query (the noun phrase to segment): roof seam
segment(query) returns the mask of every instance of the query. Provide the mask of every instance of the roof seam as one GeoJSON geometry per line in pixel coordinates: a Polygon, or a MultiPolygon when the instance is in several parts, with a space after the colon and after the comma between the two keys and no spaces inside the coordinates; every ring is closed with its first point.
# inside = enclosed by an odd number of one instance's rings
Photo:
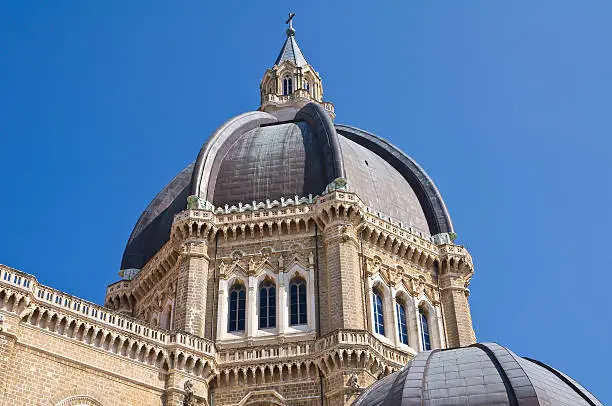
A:
{"type": "Polygon", "coordinates": [[[555,369],[544,363],[540,361],[526,357],[520,357],[535,364],[547,370],[552,373],[560,379],[566,384],[570,387],[590,405],[593,406],[597,406],[589,397],[572,382],[568,379],[565,376],[555,369]]]}
{"type": "Polygon", "coordinates": [[[495,355],[491,349],[484,345],[479,343],[470,345],[474,347],[481,349],[489,358],[494,365],[505,386],[506,392],[510,406],[519,406],[516,394],[508,376],[495,355]]]}

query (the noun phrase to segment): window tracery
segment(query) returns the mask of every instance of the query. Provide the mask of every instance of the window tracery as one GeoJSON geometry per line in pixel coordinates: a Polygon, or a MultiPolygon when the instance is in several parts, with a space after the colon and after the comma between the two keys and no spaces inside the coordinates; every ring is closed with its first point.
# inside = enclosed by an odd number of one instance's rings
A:
{"type": "Polygon", "coordinates": [[[290,95],[292,92],[293,94],[293,81],[291,77],[289,76],[285,76],[283,79],[283,95],[290,95]]]}
{"type": "Polygon", "coordinates": [[[431,350],[431,346],[430,331],[428,319],[425,310],[421,307],[419,307],[419,317],[421,328],[422,350],[431,350]]]}
{"type": "Polygon", "coordinates": [[[398,333],[399,339],[402,344],[409,345],[408,331],[407,324],[407,320],[406,305],[399,297],[396,301],[396,307],[397,319],[398,333]]]}
{"type": "Polygon", "coordinates": [[[374,329],[376,333],[381,335],[385,335],[384,317],[383,298],[381,292],[377,289],[373,289],[373,305],[374,325],[374,329]]]}
{"type": "Polygon", "coordinates": [[[266,279],[260,284],[259,293],[259,325],[260,329],[267,328],[272,328],[276,327],[276,287],[274,283],[271,279],[266,279]]]}
{"type": "Polygon", "coordinates": [[[306,283],[302,277],[295,277],[290,284],[290,325],[298,325],[307,323],[307,300],[306,283]]]}
{"type": "Polygon", "coordinates": [[[229,291],[229,315],[228,332],[241,332],[245,330],[246,295],[245,286],[239,283],[235,283],[229,291]]]}

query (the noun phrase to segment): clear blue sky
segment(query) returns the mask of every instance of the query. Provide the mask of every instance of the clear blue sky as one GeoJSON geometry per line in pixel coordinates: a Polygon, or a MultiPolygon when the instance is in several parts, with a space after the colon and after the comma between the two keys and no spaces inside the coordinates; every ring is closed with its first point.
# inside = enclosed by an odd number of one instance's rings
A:
{"type": "Polygon", "coordinates": [[[211,132],[228,118],[258,107],[258,84],[266,68],[272,65],[285,37],[284,21],[289,10],[296,12],[297,39],[308,61],[323,75],[326,98],[336,104],[337,122],[361,127],[385,137],[416,159],[435,180],[450,210],[461,243],[470,248],[476,267],[471,298],[474,325],[480,341],[498,341],[521,355],[535,357],[571,375],[606,403],[611,402],[612,307],[608,298],[612,281],[611,217],[612,55],[612,3],[608,1],[524,1],[491,1],[319,2],[228,2],[106,1],[1,2],[0,7],[0,262],[36,275],[41,282],[102,304],[106,284],[116,281],[123,247],[136,220],[151,198],[181,169],[194,159],[211,132]]]}

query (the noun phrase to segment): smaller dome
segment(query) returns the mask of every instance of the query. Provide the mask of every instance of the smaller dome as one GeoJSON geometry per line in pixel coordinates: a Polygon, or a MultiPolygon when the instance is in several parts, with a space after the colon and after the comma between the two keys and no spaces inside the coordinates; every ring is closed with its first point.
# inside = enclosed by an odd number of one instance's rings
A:
{"type": "Polygon", "coordinates": [[[420,353],[402,369],[378,381],[364,391],[352,405],[357,406],[370,406],[377,405],[392,406],[464,405],[468,406],[521,405],[578,406],[582,405],[603,406],[597,399],[579,384],[566,375],[547,365],[535,360],[520,357],[504,347],[494,343],[483,343],[466,347],[443,350],[424,351],[420,353]]]}

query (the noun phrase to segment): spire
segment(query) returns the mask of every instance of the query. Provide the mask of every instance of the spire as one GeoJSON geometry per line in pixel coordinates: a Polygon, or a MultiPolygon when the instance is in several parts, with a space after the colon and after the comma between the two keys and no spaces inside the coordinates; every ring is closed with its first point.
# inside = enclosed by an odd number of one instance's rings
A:
{"type": "Polygon", "coordinates": [[[293,28],[292,21],[296,13],[290,13],[287,21],[285,23],[289,25],[286,32],[287,34],[287,38],[275,62],[275,65],[278,65],[285,61],[289,61],[293,63],[298,67],[302,67],[308,64],[301,51],[295,39],[295,29],[293,28]]]}
{"type": "Polygon", "coordinates": [[[294,111],[291,109],[299,109],[310,103],[316,103],[322,106],[333,119],[335,116],[333,104],[323,100],[323,85],[320,76],[306,60],[295,39],[295,31],[292,21],[296,13],[290,13],[286,22],[288,26],[286,31],[287,37],[279,54],[273,66],[266,71],[260,85],[261,104],[259,110],[267,112],[294,111]]]}

